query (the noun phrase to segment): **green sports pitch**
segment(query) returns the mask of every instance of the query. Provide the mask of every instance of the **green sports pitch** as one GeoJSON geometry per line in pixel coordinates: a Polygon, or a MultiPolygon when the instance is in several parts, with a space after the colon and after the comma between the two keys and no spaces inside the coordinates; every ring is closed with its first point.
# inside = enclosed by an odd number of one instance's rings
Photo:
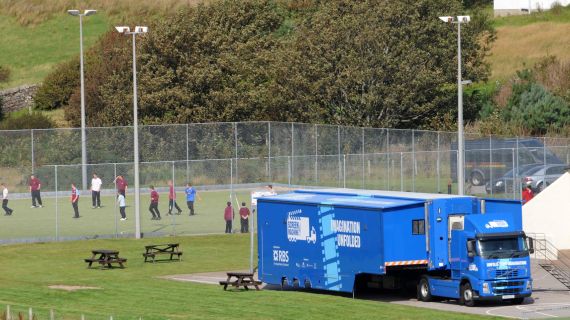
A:
{"type": "MultiPolygon", "coordinates": [[[[113,196],[101,196],[102,208],[92,209],[91,195],[84,192],[80,195],[79,206],[80,218],[75,219],[69,196],[51,197],[42,197],[43,203],[43,208],[31,208],[31,199],[9,200],[9,207],[14,210],[13,215],[9,216],[0,215],[0,241],[36,240],[67,239],[122,237],[134,236],[135,230],[134,201],[134,194],[127,194],[126,221],[121,221],[118,207],[113,196]]],[[[160,194],[159,208],[162,220],[151,220],[151,214],[148,209],[150,202],[150,194],[147,189],[141,189],[140,204],[141,230],[144,236],[160,236],[202,234],[223,233],[225,229],[225,222],[223,217],[224,209],[232,194],[230,190],[218,191],[206,191],[198,192],[199,197],[194,205],[195,215],[189,216],[184,194],[177,193],[178,204],[182,211],[180,215],[168,215],[168,193],[164,192],[160,194]]],[[[236,190],[231,200],[235,212],[234,231],[239,231],[238,201],[243,202],[250,206],[251,190],[236,190]]],[[[173,213],[178,212],[174,208],[173,213]]]]}

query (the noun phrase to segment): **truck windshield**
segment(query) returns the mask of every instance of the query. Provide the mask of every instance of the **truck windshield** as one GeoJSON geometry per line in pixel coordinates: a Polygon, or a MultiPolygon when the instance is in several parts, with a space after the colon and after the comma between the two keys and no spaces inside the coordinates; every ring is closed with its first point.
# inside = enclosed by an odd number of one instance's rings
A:
{"type": "Polygon", "coordinates": [[[478,241],[477,249],[478,255],[484,258],[489,259],[495,259],[508,258],[523,257],[528,256],[528,251],[526,245],[526,243],[522,237],[515,237],[511,238],[492,238],[482,239],[478,241]]]}

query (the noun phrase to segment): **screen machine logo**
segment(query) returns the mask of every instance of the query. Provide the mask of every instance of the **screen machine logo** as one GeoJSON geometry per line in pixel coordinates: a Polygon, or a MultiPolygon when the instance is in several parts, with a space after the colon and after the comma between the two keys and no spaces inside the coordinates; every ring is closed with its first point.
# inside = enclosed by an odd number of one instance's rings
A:
{"type": "Polygon", "coordinates": [[[310,226],[310,221],[308,217],[301,217],[296,215],[302,214],[302,209],[292,211],[288,212],[287,223],[287,237],[290,242],[305,241],[308,243],[316,243],[316,232],[315,228],[310,226]]]}

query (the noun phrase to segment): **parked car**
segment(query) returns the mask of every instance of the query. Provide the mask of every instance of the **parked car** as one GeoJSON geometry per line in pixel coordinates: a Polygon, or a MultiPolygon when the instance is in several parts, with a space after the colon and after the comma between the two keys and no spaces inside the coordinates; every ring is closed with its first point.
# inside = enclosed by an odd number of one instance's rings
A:
{"type": "Polygon", "coordinates": [[[488,194],[493,193],[503,193],[512,192],[513,188],[513,181],[519,181],[520,177],[525,176],[525,174],[530,173],[536,171],[544,165],[540,163],[534,163],[532,164],[522,165],[517,168],[509,170],[505,174],[487,182],[485,186],[486,191],[488,194]],[[517,172],[513,175],[513,171],[517,172]],[[492,186],[492,192],[490,191],[492,186]],[[516,177],[516,179],[513,178],[516,177]]]}
{"type": "Polygon", "coordinates": [[[527,172],[522,176],[524,176],[523,181],[524,184],[530,184],[532,189],[537,193],[543,191],[547,186],[551,184],[561,176],[569,169],[568,165],[557,165],[548,165],[539,167],[538,170],[534,170],[531,172],[527,172]]]}

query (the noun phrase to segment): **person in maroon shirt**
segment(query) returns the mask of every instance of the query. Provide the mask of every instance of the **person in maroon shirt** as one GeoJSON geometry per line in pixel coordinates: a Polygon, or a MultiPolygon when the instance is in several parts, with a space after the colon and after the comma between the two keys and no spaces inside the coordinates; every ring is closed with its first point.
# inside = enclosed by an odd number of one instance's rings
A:
{"type": "Polygon", "coordinates": [[[176,202],[176,193],[174,189],[173,181],[171,180],[168,181],[169,191],[169,208],[168,215],[172,215],[172,210],[174,207],[179,211],[175,214],[180,215],[182,211],[176,202]]]}
{"type": "Polygon", "coordinates": [[[78,207],[79,193],[75,185],[75,184],[72,183],[71,186],[71,201],[74,212],[74,214],[73,218],[79,218],[79,211],[78,207]]]}
{"type": "Polygon", "coordinates": [[[122,175],[118,175],[115,179],[116,186],[118,193],[119,193],[126,197],[126,192],[128,185],[126,181],[122,175]]]}
{"type": "Polygon", "coordinates": [[[44,207],[43,206],[40,193],[41,185],[41,181],[33,175],[31,175],[30,178],[29,185],[29,189],[31,193],[32,201],[32,208],[44,207]],[[38,205],[36,205],[36,200],[38,205]]]}
{"type": "Polygon", "coordinates": [[[241,207],[239,211],[241,223],[241,233],[248,233],[249,221],[250,210],[246,207],[246,203],[242,201],[241,207]]]}
{"type": "Polygon", "coordinates": [[[150,194],[151,202],[149,208],[150,213],[151,211],[152,216],[151,220],[161,220],[160,213],[158,208],[159,196],[158,192],[155,189],[151,184],[150,189],[151,193],[150,194]]]}
{"type": "Polygon", "coordinates": [[[227,206],[224,211],[224,219],[226,223],[225,233],[232,233],[232,222],[234,215],[235,214],[231,205],[231,202],[227,201],[227,206]]]}

